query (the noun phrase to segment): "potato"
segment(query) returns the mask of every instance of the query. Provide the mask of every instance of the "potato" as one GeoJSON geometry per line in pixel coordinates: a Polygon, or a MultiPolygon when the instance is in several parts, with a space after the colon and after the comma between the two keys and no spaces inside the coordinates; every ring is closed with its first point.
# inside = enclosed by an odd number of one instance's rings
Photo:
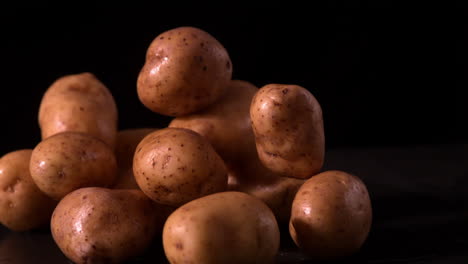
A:
{"type": "Polygon", "coordinates": [[[41,191],[53,198],[58,200],[74,190],[84,187],[103,187],[112,185],[116,179],[117,173],[117,168],[115,155],[107,144],[87,134],[74,132],[63,132],[47,138],[37,145],[33,151],[30,164],[30,172],[33,179],[41,191]]]}
{"type": "Polygon", "coordinates": [[[134,176],[133,171],[133,159],[136,148],[143,138],[147,135],[156,130],[152,128],[141,128],[139,129],[130,129],[119,131],[117,135],[116,150],[115,149],[117,163],[118,167],[118,175],[117,180],[113,188],[116,189],[139,189],[134,176]]]}
{"type": "Polygon", "coordinates": [[[249,195],[238,192],[224,192],[207,196],[190,202],[184,205],[171,214],[164,225],[163,234],[163,244],[165,253],[170,263],[202,263],[207,264],[216,263],[273,263],[275,257],[279,247],[279,230],[271,210],[261,201],[249,195]]]}
{"type": "Polygon", "coordinates": [[[138,146],[134,158],[133,168],[136,181],[143,192],[156,202],[167,205],[174,206],[178,206],[197,198],[210,194],[218,192],[225,191],[227,187],[227,172],[224,164],[222,160],[209,143],[200,135],[190,130],[177,128],[166,128],[154,132],[146,136],[138,146]]]}
{"type": "Polygon", "coordinates": [[[255,141],[252,128],[251,129],[249,110],[251,101],[258,88],[247,82],[238,80],[234,80],[229,83],[226,94],[216,103],[200,112],[186,116],[174,118],[169,127],[187,128],[196,132],[203,136],[210,142],[217,152],[223,159],[230,170],[243,165],[244,158],[253,148],[255,151],[255,141]]]}
{"type": "Polygon", "coordinates": [[[88,133],[104,141],[112,148],[114,147],[117,133],[117,108],[113,98],[109,91],[95,76],[90,73],[80,73],[82,74],[68,75],[58,79],[51,85],[43,96],[39,110],[39,123],[41,130],[42,138],[44,139],[58,133],[67,131],[88,133]]]}
{"type": "Polygon", "coordinates": [[[164,32],[155,38],[147,50],[146,61],[138,77],[137,90],[140,101],[149,109],[160,114],[171,116],[180,116],[189,114],[200,110],[215,102],[224,92],[232,76],[232,70],[231,61],[225,48],[211,35],[199,29],[191,27],[180,27],[164,32]]]}
{"type": "Polygon", "coordinates": [[[167,208],[154,203],[139,190],[113,190],[95,187],[90,187],[77,190],[69,194],[60,201],[52,216],[51,225],[51,230],[53,238],[59,247],[66,256],[77,264],[98,263],[120,263],[131,257],[142,253],[150,244],[155,234],[161,231],[168,214],[167,208]]]}
{"type": "Polygon", "coordinates": [[[270,84],[261,88],[253,98],[250,111],[258,154],[263,164],[272,171],[288,177],[300,178],[304,179],[309,178],[320,171],[324,161],[325,143],[323,126],[322,111],[319,104],[312,94],[302,87],[294,85],[270,84]]]}
{"type": "Polygon", "coordinates": [[[271,209],[275,216],[278,223],[283,224],[287,227],[291,214],[292,203],[298,190],[305,181],[306,180],[284,177],[276,177],[269,181],[259,180],[248,183],[241,184],[231,189],[234,190],[244,192],[261,200],[271,209]]]}
{"type": "Polygon", "coordinates": [[[56,202],[51,199],[41,192],[32,180],[29,170],[29,166],[32,150],[18,150],[4,155],[0,160],[0,222],[11,230],[18,231],[24,231],[34,229],[45,225],[49,222],[53,209],[55,208],[56,202]]]}
{"type": "Polygon", "coordinates": [[[293,202],[289,229],[294,242],[309,255],[318,259],[332,259],[350,255],[359,250],[366,239],[371,227],[372,217],[372,209],[368,192],[363,182],[357,177],[341,171],[327,171],[314,176],[305,182],[299,190],[293,202]]]}

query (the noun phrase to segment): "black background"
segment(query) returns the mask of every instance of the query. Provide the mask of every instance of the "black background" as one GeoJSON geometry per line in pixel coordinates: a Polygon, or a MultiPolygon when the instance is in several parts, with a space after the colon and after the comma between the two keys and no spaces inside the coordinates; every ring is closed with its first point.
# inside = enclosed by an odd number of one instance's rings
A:
{"type": "MultiPolygon", "coordinates": [[[[157,115],[146,109],[138,100],[136,93],[136,79],[144,61],[146,49],[152,40],[163,31],[180,26],[194,26],[206,30],[219,40],[227,49],[233,62],[233,78],[250,81],[259,87],[269,83],[287,83],[300,85],[308,89],[317,97],[323,108],[328,156],[327,169],[342,169],[359,175],[367,184],[373,201],[374,223],[372,231],[358,263],[417,263],[433,260],[429,263],[466,263],[468,248],[467,205],[468,153],[467,108],[465,91],[468,86],[468,16],[462,12],[428,12],[418,9],[407,11],[403,8],[347,9],[292,8],[273,2],[267,8],[243,9],[232,5],[215,10],[183,6],[144,6],[139,9],[128,8],[70,7],[59,10],[47,9],[20,9],[2,10],[0,62],[2,66],[0,114],[2,118],[0,154],[22,148],[32,148],[41,140],[36,117],[42,94],[54,80],[64,75],[88,71],[94,73],[112,92],[119,108],[119,128],[148,127],[164,127],[171,118],[157,115]]],[[[391,1],[379,1],[378,7],[392,6],[391,1]]],[[[362,6],[352,0],[350,6],[362,6]]]]}
{"type": "Polygon", "coordinates": [[[316,96],[323,108],[327,143],[328,148],[344,146],[371,146],[461,143],[467,142],[468,134],[464,127],[468,113],[462,92],[468,87],[466,21],[464,13],[442,13],[408,12],[397,9],[295,9],[285,8],[280,4],[271,4],[272,8],[214,10],[191,7],[150,7],[138,9],[70,8],[58,10],[44,9],[15,9],[3,11],[1,62],[3,67],[0,112],[3,119],[1,153],[21,148],[32,148],[40,140],[37,122],[37,112],[42,95],[50,84],[60,76],[87,71],[94,73],[112,91],[119,108],[120,128],[165,126],[171,119],[151,113],[138,100],[136,93],[136,79],[143,64],[146,49],[152,40],[163,31],[180,26],[196,26],[208,31],[226,47],[233,62],[233,78],[247,80],[260,87],[269,83],[282,83],[297,84],[307,88],[316,96]]]}

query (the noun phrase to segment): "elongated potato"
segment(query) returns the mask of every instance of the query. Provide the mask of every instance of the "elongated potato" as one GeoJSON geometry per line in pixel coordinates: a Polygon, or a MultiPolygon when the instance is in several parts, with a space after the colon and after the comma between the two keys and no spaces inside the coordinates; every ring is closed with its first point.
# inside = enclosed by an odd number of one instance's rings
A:
{"type": "Polygon", "coordinates": [[[172,116],[182,116],[198,111],[213,103],[222,96],[232,75],[231,61],[227,52],[217,40],[208,33],[194,27],[180,27],[164,32],[155,38],[148,49],[145,63],[138,77],[137,90],[140,101],[149,109],[160,114],[172,116]]]}
{"type": "Polygon", "coordinates": [[[29,170],[29,166],[32,150],[18,150],[4,155],[0,160],[0,222],[11,230],[18,231],[24,231],[34,229],[46,225],[49,221],[56,204],[56,202],[41,192],[32,179],[29,170]]]}
{"type": "Polygon", "coordinates": [[[59,247],[66,256],[77,264],[100,263],[120,263],[131,257],[142,253],[150,244],[155,234],[162,231],[163,224],[169,213],[167,207],[154,203],[139,190],[114,190],[102,188],[91,187],[77,190],[69,194],[60,201],[52,216],[51,225],[52,236],[59,247]]]}
{"type": "Polygon", "coordinates": [[[130,129],[119,131],[117,135],[117,140],[115,153],[118,167],[118,176],[115,184],[113,188],[116,189],[139,189],[134,176],[133,171],[133,159],[135,151],[138,145],[144,137],[156,129],[150,128],[141,128],[139,129],[130,129]]]}
{"type": "Polygon", "coordinates": [[[302,87],[294,85],[270,84],[261,88],[253,98],[250,113],[259,157],[263,164],[271,170],[285,176],[306,179],[319,172],[324,162],[325,142],[321,107],[313,95],[302,87]]]}
{"type": "Polygon", "coordinates": [[[163,231],[163,244],[165,253],[170,263],[174,264],[179,263],[229,264],[250,263],[273,263],[279,247],[279,230],[275,219],[270,209],[258,199],[246,194],[238,192],[223,192],[196,199],[184,205],[171,214],[165,224],[163,231]]]}
{"type": "Polygon", "coordinates": [[[310,178],[299,189],[293,202],[289,228],[291,236],[297,245],[309,255],[318,259],[332,259],[350,255],[358,251],[366,239],[371,227],[372,217],[372,207],[367,189],[363,182],[357,177],[341,171],[326,171],[310,178]]]}
{"type": "Polygon", "coordinates": [[[107,88],[91,73],[82,73],[80,74],[68,75],[58,79],[51,85],[43,96],[39,110],[39,123],[41,130],[42,138],[45,139],[55,134],[67,131],[87,133],[105,142],[112,148],[114,148],[117,131],[117,107],[111,94],[107,88]]]}
{"type": "Polygon", "coordinates": [[[30,163],[30,172],[33,179],[41,191],[53,198],[58,200],[62,198],[67,194],[77,189],[84,187],[104,187],[111,186],[115,181],[117,174],[117,167],[115,155],[108,145],[101,141],[87,134],[74,132],[63,132],[47,138],[37,145],[33,151],[30,163]]]}
{"type": "Polygon", "coordinates": [[[214,193],[218,192],[225,191],[227,187],[227,170],[222,160],[207,140],[198,134],[190,130],[178,128],[166,128],[154,132],[146,136],[138,146],[134,158],[133,168],[136,181],[143,192],[156,202],[172,206],[179,206],[194,199],[214,193]]]}

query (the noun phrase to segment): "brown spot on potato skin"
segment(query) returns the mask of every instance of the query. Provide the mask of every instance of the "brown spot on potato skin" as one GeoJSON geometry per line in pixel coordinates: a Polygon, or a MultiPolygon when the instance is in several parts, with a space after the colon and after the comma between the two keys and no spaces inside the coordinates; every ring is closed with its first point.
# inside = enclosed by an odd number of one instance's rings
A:
{"type": "Polygon", "coordinates": [[[188,27],[180,27],[162,34],[172,36],[161,41],[161,35],[152,42],[147,52],[146,62],[139,74],[137,84],[137,91],[141,102],[148,108],[155,112],[167,115],[177,116],[186,115],[202,109],[213,103],[223,95],[226,86],[232,76],[232,69],[224,67],[226,61],[230,62],[229,56],[223,46],[209,34],[199,29],[188,27]],[[162,49],[167,53],[159,60],[154,59],[162,49]],[[193,31],[197,37],[197,41],[191,41],[193,31]],[[162,83],[155,89],[154,84],[158,82],[162,83]],[[172,32],[178,34],[167,34],[172,32]]]}

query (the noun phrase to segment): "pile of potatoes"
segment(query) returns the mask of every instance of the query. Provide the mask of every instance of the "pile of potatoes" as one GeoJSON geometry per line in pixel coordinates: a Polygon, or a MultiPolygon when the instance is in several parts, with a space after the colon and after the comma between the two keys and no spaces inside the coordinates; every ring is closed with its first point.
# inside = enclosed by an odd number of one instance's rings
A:
{"type": "Polygon", "coordinates": [[[331,259],[344,257],[357,252],[366,239],[371,226],[372,212],[369,195],[364,183],[357,177],[341,171],[321,171],[324,162],[325,142],[321,106],[309,91],[297,85],[269,84],[259,89],[249,82],[231,79],[233,67],[227,51],[214,37],[199,29],[191,27],[180,27],[165,32],[156,37],[149,47],[144,65],[136,81],[139,100],[154,113],[175,117],[167,128],[144,128],[118,131],[118,109],[109,90],[94,75],[87,73],[65,76],[55,81],[44,94],[38,111],[42,140],[34,149],[20,150],[6,154],[0,160],[0,222],[11,230],[24,231],[50,225],[52,236],[63,253],[75,263],[119,263],[143,253],[154,240],[161,240],[169,263],[272,263],[277,255],[280,241],[280,230],[287,229],[295,243],[307,254],[316,259],[331,259]]]}

